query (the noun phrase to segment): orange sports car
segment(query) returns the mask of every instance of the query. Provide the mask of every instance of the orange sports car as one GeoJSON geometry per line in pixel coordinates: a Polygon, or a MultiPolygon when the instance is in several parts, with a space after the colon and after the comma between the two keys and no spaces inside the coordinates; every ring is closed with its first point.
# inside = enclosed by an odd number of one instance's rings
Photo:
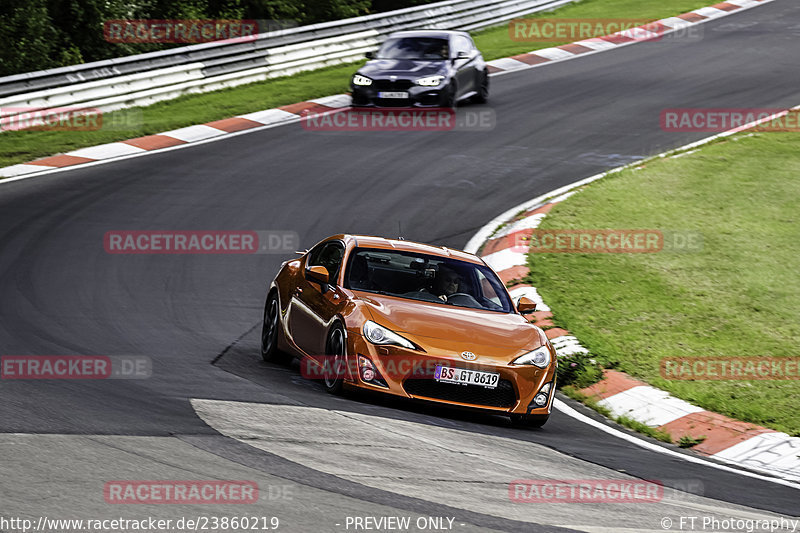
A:
{"type": "Polygon", "coordinates": [[[285,262],[269,286],[264,313],[261,349],[264,360],[273,362],[289,355],[300,357],[303,376],[322,380],[328,392],[337,393],[347,386],[411,398],[509,415],[515,424],[539,427],[548,420],[554,395],[557,363],[556,352],[541,329],[529,323],[523,315],[535,311],[535,303],[524,297],[514,304],[500,278],[480,257],[461,251],[402,240],[393,240],[368,236],[338,235],[325,239],[297,259],[285,262]]]}

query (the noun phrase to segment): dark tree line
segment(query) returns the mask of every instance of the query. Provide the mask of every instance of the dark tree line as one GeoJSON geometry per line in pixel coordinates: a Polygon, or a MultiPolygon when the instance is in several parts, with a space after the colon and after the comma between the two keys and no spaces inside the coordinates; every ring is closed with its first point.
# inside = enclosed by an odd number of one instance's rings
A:
{"type": "Polygon", "coordinates": [[[0,77],[8,75],[100,60],[157,50],[182,45],[150,43],[113,43],[106,41],[103,31],[104,21],[123,19],[247,19],[287,21],[294,25],[304,25],[352,17],[429,3],[435,0],[138,0],[0,0],[0,77]]]}

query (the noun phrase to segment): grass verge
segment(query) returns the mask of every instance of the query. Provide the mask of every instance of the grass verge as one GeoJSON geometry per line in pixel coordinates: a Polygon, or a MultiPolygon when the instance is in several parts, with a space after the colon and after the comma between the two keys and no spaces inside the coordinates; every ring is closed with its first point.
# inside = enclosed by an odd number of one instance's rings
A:
{"type": "Polygon", "coordinates": [[[104,128],[92,131],[14,131],[0,133],[0,167],[32,160],[38,158],[79,148],[154,134],[183,127],[212,121],[347,91],[348,80],[357,65],[351,64],[337,66],[218,91],[189,95],[143,107],[128,109],[104,114],[103,119],[104,128]]]}
{"type": "Polygon", "coordinates": [[[632,430],[660,441],[668,443],[673,443],[672,439],[669,433],[665,432],[665,431],[650,427],[645,424],[631,418],[624,416],[615,418],[617,423],[632,430]]]}
{"type": "MultiPolygon", "coordinates": [[[[653,21],[691,11],[714,3],[707,0],[672,0],[668,2],[649,0],[583,0],[559,8],[551,12],[534,14],[523,18],[551,18],[555,17],[567,19],[633,19],[645,21],[653,21]]],[[[489,28],[472,33],[474,40],[484,56],[488,60],[515,55],[540,49],[567,44],[572,41],[544,42],[521,42],[510,38],[508,24],[497,27],[489,28]]]]}
{"type": "Polygon", "coordinates": [[[559,387],[559,390],[567,396],[572,399],[580,402],[608,418],[613,418],[609,409],[601,405],[594,399],[582,393],[576,388],[570,385],[559,387]]]}
{"type": "MultiPolygon", "coordinates": [[[[93,131],[25,131],[0,133],[0,167],[6,166],[84,147],[133,138],[211,121],[347,91],[351,75],[363,62],[346,64],[208,93],[188,95],[131,111],[125,110],[104,116],[104,122],[125,125],[93,131]]],[[[534,15],[538,17],[588,18],[631,18],[653,20],[685,12],[708,5],[708,0],[672,0],[668,3],[658,0],[582,0],[549,13],[534,15]]],[[[521,42],[510,39],[508,24],[479,31],[474,34],[477,45],[487,60],[494,59],[559,45],[566,42],[521,42]]]]}
{"type": "MultiPolygon", "coordinates": [[[[600,404],[594,399],[582,393],[575,387],[571,385],[560,387],[560,391],[570,398],[580,402],[608,418],[632,430],[663,442],[669,443],[673,443],[673,439],[669,433],[665,431],[652,428],[644,424],[625,416],[617,417],[613,416],[608,408],[600,404]]],[[[695,445],[703,440],[692,441],[691,445],[687,445],[686,436],[680,440],[681,447],[687,447],[695,445]]]]}
{"type": "Polygon", "coordinates": [[[798,234],[800,206],[800,136],[794,133],[757,133],[728,138],[678,158],[654,159],[639,167],[608,176],[556,206],[544,220],[541,229],[639,228],[701,232],[703,239],[702,249],[693,253],[667,252],[640,254],[537,254],[528,258],[531,270],[527,281],[536,286],[555,313],[557,324],[573,332],[601,364],[612,366],[706,409],[800,437],[800,380],[719,381],[684,381],[665,379],[660,370],[661,359],[681,357],[785,357],[797,360],[800,341],[800,277],[795,266],[800,253],[798,234]]]}

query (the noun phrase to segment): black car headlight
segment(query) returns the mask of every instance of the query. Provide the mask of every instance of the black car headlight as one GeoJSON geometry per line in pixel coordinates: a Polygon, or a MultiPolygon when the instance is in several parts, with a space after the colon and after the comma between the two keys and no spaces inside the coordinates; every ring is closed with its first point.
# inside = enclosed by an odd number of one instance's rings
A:
{"type": "Polygon", "coordinates": [[[428,76],[416,79],[414,83],[421,86],[432,87],[439,86],[445,77],[441,75],[434,75],[432,76],[428,76]]]}
{"type": "Polygon", "coordinates": [[[516,365],[533,365],[542,368],[546,368],[550,363],[551,359],[550,352],[546,344],[515,359],[511,364],[516,365]]]}
{"type": "Polygon", "coordinates": [[[359,74],[355,74],[353,77],[352,81],[354,85],[361,86],[368,86],[372,84],[373,82],[371,79],[359,74]]]}

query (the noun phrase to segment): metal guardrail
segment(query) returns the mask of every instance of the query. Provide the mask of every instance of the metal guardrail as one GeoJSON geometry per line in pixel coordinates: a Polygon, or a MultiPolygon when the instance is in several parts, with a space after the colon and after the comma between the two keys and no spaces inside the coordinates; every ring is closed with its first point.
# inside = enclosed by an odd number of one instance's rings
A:
{"type": "Polygon", "coordinates": [[[43,110],[67,106],[89,107],[107,111],[150,104],[189,93],[203,92],[288,75],[332,65],[357,61],[369,50],[374,50],[388,33],[405,29],[444,29],[473,30],[499,24],[533,12],[549,10],[575,0],[449,0],[441,2],[389,12],[259,34],[255,39],[242,42],[217,41],[91,63],[16,75],[0,78],[0,122],[5,122],[20,112],[17,108],[37,108],[43,110]]]}

